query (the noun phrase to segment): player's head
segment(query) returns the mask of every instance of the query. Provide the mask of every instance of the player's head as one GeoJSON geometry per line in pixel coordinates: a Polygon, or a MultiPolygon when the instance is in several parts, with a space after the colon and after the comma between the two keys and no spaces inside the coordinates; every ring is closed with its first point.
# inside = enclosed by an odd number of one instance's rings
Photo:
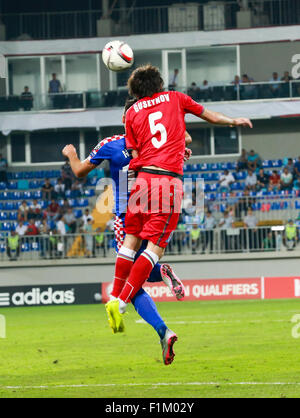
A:
{"type": "Polygon", "coordinates": [[[133,98],[129,98],[129,96],[126,100],[124,108],[124,110],[122,118],[122,123],[125,124],[126,113],[137,101],[137,99],[133,98]]]}
{"type": "Polygon", "coordinates": [[[139,100],[144,97],[152,97],[156,93],[163,92],[163,80],[159,71],[158,68],[149,64],[144,66],[138,67],[131,75],[128,81],[129,94],[139,100]]]}

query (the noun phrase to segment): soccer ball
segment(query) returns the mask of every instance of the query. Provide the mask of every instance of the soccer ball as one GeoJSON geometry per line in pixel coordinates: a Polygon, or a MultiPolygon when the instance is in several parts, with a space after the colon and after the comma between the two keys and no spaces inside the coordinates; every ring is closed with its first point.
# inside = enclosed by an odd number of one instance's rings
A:
{"type": "Polygon", "coordinates": [[[129,69],[133,65],[134,59],[134,55],[132,50],[130,46],[124,42],[118,41],[112,41],[107,43],[104,48],[102,54],[102,58],[104,63],[107,67],[109,69],[116,72],[123,71],[129,69]]]}

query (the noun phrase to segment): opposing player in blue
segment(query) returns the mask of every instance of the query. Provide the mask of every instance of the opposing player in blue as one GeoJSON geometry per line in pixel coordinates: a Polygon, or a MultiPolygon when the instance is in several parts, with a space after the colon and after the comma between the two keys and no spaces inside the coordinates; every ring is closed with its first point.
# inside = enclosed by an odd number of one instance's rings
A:
{"type": "MultiPolygon", "coordinates": [[[[100,141],[92,151],[87,159],[81,162],[73,145],[67,145],[63,150],[63,155],[69,158],[72,170],[77,177],[83,177],[98,166],[105,160],[109,161],[114,194],[115,214],[114,226],[116,246],[117,252],[122,246],[125,235],[125,216],[131,187],[130,186],[135,179],[134,173],[127,172],[131,157],[126,147],[125,135],[116,135],[100,141]]],[[[173,348],[168,342],[170,341],[170,335],[174,334],[166,325],[158,312],[155,304],[150,296],[141,288],[132,301],[137,313],[156,330],[160,338],[163,352],[163,360],[166,365],[172,363],[175,355],[173,348]]],[[[152,271],[148,281],[151,282],[159,282],[163,281],[167,285],[178,300],[183,300],[185,292],[183,284],[173,271],[172,267],[167,264],[156,264],[152,271]]],[[[124,331],[124,324],[123,319],[117,324],[109,310],[107,310],[110,326],[114,334],[115,333],[124,331]]],[[[125,119],[126,112],[135,102],[129,99],[126,103],[123,119],[125,119]]],[[[136,259],[146,247],[147,241],[136,255],[136,259]]]]}

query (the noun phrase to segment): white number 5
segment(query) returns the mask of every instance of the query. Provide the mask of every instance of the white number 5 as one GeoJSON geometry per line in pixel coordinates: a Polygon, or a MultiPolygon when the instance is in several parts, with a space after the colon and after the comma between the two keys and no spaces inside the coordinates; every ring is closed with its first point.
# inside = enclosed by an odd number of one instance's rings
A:
{"type": "Polygon", "coordinates": [[[164,145],[167,141],[167,132],[165,127],[162,123],[155,124],[156,121],[162,118],[163,115],[162,112],[156,112],[149,115],[149,122],[151,133],[154,135],[158,133],[158,131],[161,135],[161,139],[159,141],[155,136],[151,139],[152,143],[155,148],[159,148],[164,145]]]}

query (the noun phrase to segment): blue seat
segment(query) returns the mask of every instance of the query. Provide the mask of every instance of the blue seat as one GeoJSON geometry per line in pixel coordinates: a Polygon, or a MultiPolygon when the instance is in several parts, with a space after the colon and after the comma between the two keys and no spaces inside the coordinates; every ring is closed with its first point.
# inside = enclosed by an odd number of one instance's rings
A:
{"type": "Polygon", "coordinates": [[[31,194],[34,200],[35,199],[41,199],[42,197],[42,191],[38,190],[40,191],[36,191],[32,193],[31,194]]]}
{"type": "Polygon", "coordinates": [[[87,197],[91,197],[95,196],[95,190],[93,189],[88,189],[84,191],[85,196],[87,197]]]}
{"type": "Polygon", "coordinates": [[[262,163],[262,167],[265,168],[272,168],[273,166],[273,164],[271,160],[264,160],[262,163]]]}
{"type": "Polygon", "coordinates": [[[0,221],[4,221],[8,220],[8,214],[5,212],[0,212],[0,221]]]}
{"type": "Polygon", "coordinates": [[[0,190],[5,190],[6,188],[6,184],[2,182],[0,184],[0,190]]]}
{"type": "Polygon", "coordinates": [[[295,208],[298,210],[300,210],[300,201],[296,201],[295,204],[295,208]]]}
{"type": "Polygon", "coordinates": [[[3,205],[5,209],[6,210],[11,211],[16,209],[14,202],[7,202],[3,205]]]}
{"type": "Polygon", "coordinates": [[[83,217],[82,216],[82,210],[75,210],[74,212],[76,219],[83,217]]]}
{"type": "Polygon", "coordinates": [[[13,221],[17,221],[18,217],[18,213],[16,212],[10,212],[8,218],[9,220],[13,221]]]}
{"type": "Polygon", "coordinates": [[[88,199],[80,198],[82,199],[78,199],[77,204],[77,206],[82,207],[87,207],[89,206],[89,202],[88,199]]]}
{"type": "Polygon", "coordinates": [[[33,173],[35,172],[30,171],[28,172],[24,172],[24,179],[31,180],[29,179],[33,179],[35,174],[33,173]]]}
{"type": "Polygon", "coordinates": [[[279,160],[273,160],[272,163],[272,167],[275,168],[279,168],[283,166],[283,164],[282,160],[278,159],[279,160]]]}
{"type": "Polygon", "coordinates": [[[30,251],[30,247],[29,243],[25,242],[23,244],[22,242],[21,248],[21,252],[28,252],[30,251]]]}

